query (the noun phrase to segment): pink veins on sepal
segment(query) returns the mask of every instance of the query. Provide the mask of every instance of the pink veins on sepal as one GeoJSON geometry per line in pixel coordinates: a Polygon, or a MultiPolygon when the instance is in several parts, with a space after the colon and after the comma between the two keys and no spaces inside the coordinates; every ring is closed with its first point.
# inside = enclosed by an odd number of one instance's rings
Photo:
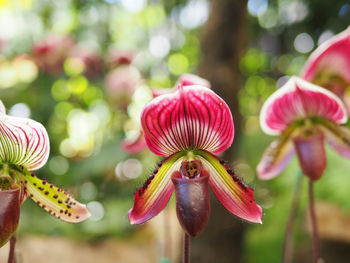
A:
{"type": "Polygon", "coordinates": [[[154,153],[161,156],[167,156],[180,151],[196,149],[201,149],[215,153],[219,153],[225,150],[231,145],[234,135],[234,129],[232,116],[229,108],[225,102],[211,90],[202,86],[190,86],[180,87],[176,92],[159,96],[147,105],[142,112],[141,121],[147,144],[150,150],[154,153]]]}
{"type": "Polygon", "coordinates": [[[289,126],[293,122],[299,119],[316,116],[325,118],[339,124],[343,123],[347,121],[347,114],[344,106],[340,99],[333,93],[327,90],[296,77],[292,77],[286,84],[269,97],[263,106],[260,115],[260,123],[264,132],[273,135],[279,134],[289,126]]]}
{"type": "Polygon", "coordinates": [[[0,113],[0,158],[2,162],[5,162],[18,165],[22,165],[29,170],[36,170],[43,166],[47,161],[50,149],[49,138],[45,128],[39,123],[33,120],[26,118],[13,117],[0,113]]]}

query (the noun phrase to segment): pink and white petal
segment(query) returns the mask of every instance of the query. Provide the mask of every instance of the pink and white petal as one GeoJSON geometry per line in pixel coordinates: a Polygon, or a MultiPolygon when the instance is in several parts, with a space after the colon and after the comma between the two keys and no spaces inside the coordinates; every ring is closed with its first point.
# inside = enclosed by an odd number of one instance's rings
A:
{"type": "Polygon", "coordinates": [[[182,86],[186,86],[199,85],[204,87],[211,88],[211,86],[210,82],[205,79],[193,74],[185,73],[187,74],[182,74],[179,78],[175,86],[175,87],[182,86]]]}
{"type": "Polygon", "coordinates": [[[305,65],[303,71],[302,69],[301,77],[309,81],[313,82],[321,75],[325,73],[330,74],[339,75],[350,84],[350,26],[346,30],[334,36],[320,45],[310,56],[305,65]]]}
{"type": "Polygon", "coordinates": [[[86,206],[82,204],[77,201],[70,195],[62,189],[55,186],[51,184],[44,180],[37,178],[34,174],[22,172],[22,173],[17,175],[19,179],[22,183],[27,195],[37,204],[46,211],[52,215],[63,221],[72,223],[76,223],[81,222],[85,220],[91,216],[86,206]]]}
{"type": "Polygon", "coordinates": [[[131,154],[135,154],[139,153],[148,147],[147,146],[143,133],[144,132],[140,132],[138,136],[136,138],[132,139],[126,139],[122,141],[121,146],[121,147],[126,153],[131,154]]]}
{"type": "Polygon", "coordinates": [[[183,158],[184,153],[179,153],[171,156],[167,158],[162,161],[143,185],[143,186],[139,188],[135,194],[134,199],[134,204],[132,208],[129,212],[129,220],[131,224],[140,224],[145,222],[157,215],[162,211],[168,202],[174,189],[174,187],[171,181],[171,176],[173,172],[178,171],[181,165],[183,158]]]}
{"type": "Polygon", "coordinates": [[[159,96],[146,105],[141,116],[141,122],[147,144],[150,150],[154,153],[161,156],[168,156],[177,152],[185,150],[200,149],[215,153],[220,153],[227,149],[232,143],[234,136],[234,129],[232,116],[229,108],[225,102],[211,90],[202,86],[187,86],[181,87],[174,93],[159,96]]]}
{"type": "Polygon", "coordinates": [[[318,116],[332,121],[339,124],[347,122],[347,114],[345,106],[339,98],[330,91],[308,82],[297,77],[291,77],[289,81],[282,87],[270,96],[264,104],[260,113],[260,124],[264,132],[268,134],[275,135],[279,134],[289,126],[290,124],[299,119],[318,116]]]}
{"type": "Polygon", "coordinates": [[[349,128],[340,126],[335,124],[331,122],[324,122],[319,126],[325,135],[326,140],[333,149],[341,155],[346,158],[350,158],[350,132],[349,128]]]}
{"type": "Polygon", "coordinates": [[[254,223],[262,223],[262,208],[255,202],[253,189],[247,186],[227,167],[220,163],[219,159],[210,153],[202,151],[196,151],[195,154],[198,159],[202,162],[203,168],[209,172],[209,183],[214,193],[218,199],[227,210],[233,214],[247,221],[254,223]]]}
{"type": "Polygon", "coordinates": [[[292,138],[292,131],[288,130],[282,134],[279,138],[272,142],[262,155],[262,158],[257,167],[257,174],[260,179],[265,180],[270,179],[276,176],[282,172],[286,167],[289,163],[295,152],[293,143],[292,138]]]}
{"type": "Polygon", "coordinates": [[[49,138],[45,128],[39,123],[31,119],[15,117],[5,115],[1,115],[0,120],[0,161],[17,165],[22,165],[29,170],[36,170],[43,166],[47,161],[50,149],[49,138]]]}

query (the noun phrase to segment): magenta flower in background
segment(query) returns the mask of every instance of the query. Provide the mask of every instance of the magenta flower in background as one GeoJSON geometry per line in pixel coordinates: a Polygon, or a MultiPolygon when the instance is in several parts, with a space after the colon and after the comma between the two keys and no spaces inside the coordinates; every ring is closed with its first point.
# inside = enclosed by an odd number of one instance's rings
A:
{"type": "Polygon", "coordinates": [[[311,55],[307,61],[301,74],[301,78],[330,90],[335,93],[345,102],[348,112],[350,112],[350,35],[350,27],[344,31],[334,36],[320,45],[311,55]]]}
{"type": "Polygon", "coordinates": [[[32,48],[32,55],[39,68],[53,75],[57,75],[61,73],[63,69],[63,64],[69,53],[71,49],[74,45],[74,40],[70,36],[62,35],[56,35],[52,34],[47,36],[41,40],[35,43],[32,48]]]}
{"type": "Polygon", "coordinates": [[[146,141],[149,148],[154,154],[164,157],[152,174],[146,181],[143,186],[138,189],[134,197],[134,206],[129,212],[129,219],[132,224],[138,224],[143,223],[155,216],[164,209],[175,189],[177,200],[177,212],[181,225],[188,234],[195,235],[200,232],[206,223],[208,212],[208,197],[206,188],[208,183],[216,196],[226,209],[237,216],[245,220],[256,223],[261,223],[262,211],[261,207],[255,203],[252,189],[241,182],[239,178],[216,155],[226,150],[232,143],[234,136],[234,129],[232,116],[229,108],[223,100],[208,88],[198,85],[192,86],[180,86],[175,92],[159,96],[146,105],[142,113],[141,122],[146,141]]]}
{"type": "Polygon", "coordinates": [[[73,47],[69,54],[69,57],[77,59],[82,63],[83,67],[83,74],[88,77],[92,78],[98,75],[102,72],[103,67],[103,63],[104,63],[101,56],[97,52],[90,48],[84,46],[80,46],[78,45],[74,47],[73,47]]]}
{"type": "MultiPolygon", "coordinates": [[[[196,85],[200,85],[205,87],[210,88],[211,84],[207,80],[200,77],[196,75],[187,73],[181,75],[173,88],[165,89],[159,89],[153,88],[152,91],[153,98],[166,94],[174,92],[180,87],[185,86],[196,85]]],[[[141,128],[136,137],[128,138],[123,140],[121,146],[124,151],[130,154],[136,154],[142,151],[147,148],[146,142],[141,128]]]]}
{"type": "Polygon", "coordinates": [[[111,100],[118,104],[122,108],[126,108],[130,102],[133,94],[138,86],[142,84],[142,79],[141,74],[137,68],[131,65],[121,65],[111,71],[106,75],[105,82],[106,91],[109,96],[111,100]]]}
{"type": "Polygon", "coordinates": [[[109,67],[112,68],[119,67],[117,66],[124,65],[128,65],[132,63],[136,54],[136,52],[129,50],[125,50],[111,49],[108,53],[106,60],[109,67]]]}
{"type": "Polygon", "coordinates": [[[26,118],[13,117],[6,115],[4,105],[0,102],[0,170],[0,216],[0,244],[4,244],[13,235],[18,223],[20,205],[25,199],[28,196],[42,208],[54,216],[64,221],[75,223],[80,222],[86,219],[90,216],[89,212],[86,207],[75,200],[66,192],[44,180],[37,178],[33,172],[43,166],[47,161],[50,149],[49,140],[46,130],[41,124],[33,120],[26,118]]]}
{"type": "Polygon", "coordinates": [[[339,153],[346,158],[350,158],[350,133],[347,128],[339,126],[347,121],[347,112],[341,100],[334,94],[327,90],[296,77],[292,77],[286,84],[269,97],[263,106],[260,115],[260,123],[262,128],[265,133],[273,135],[279,135],[278,139],[272,142],[264,154],[257,168],[258,176],[262,179],[269,179],[278,175],[288,164],[295,152],[298,157],[300,165],[304,173],[312,180],[316,180],[321,177],[326,166],[326,159],[324,147],[324,140],[339,153]]]}

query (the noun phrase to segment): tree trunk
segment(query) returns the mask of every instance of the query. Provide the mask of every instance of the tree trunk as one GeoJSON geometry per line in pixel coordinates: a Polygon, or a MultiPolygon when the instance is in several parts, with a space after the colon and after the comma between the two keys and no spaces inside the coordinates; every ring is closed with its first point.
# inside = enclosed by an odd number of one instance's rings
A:
{"type": "MultiPolygon", "coordinates": [[[[211,12],[207,23],[203,29],[202,34],[201,46],[202,50],[202,59],[199,70],[200,75],[207,79],[211,82],[213,90],[223,98],[228,104],[234,116],[235,128],[235,144],[225,154],[224,158],[228,161],[233,161],[234,148],[236,148],[241,127],[241,118],[238,111],[238,92],[241,86],[241,76],[239,70],[239,65],[240,57],[245,47],[246,39],[246,8],[247,2],[244,0],[211,0],[211,12]]],[[[212,263],[241,262],[243,237],[246,224],[241,221],[230,214],[216,200],[212,204],[212,209],[211,216],[208,227],[204,233],[197,238],[193,239],[192,256],[193,262],[212,263]]]]}

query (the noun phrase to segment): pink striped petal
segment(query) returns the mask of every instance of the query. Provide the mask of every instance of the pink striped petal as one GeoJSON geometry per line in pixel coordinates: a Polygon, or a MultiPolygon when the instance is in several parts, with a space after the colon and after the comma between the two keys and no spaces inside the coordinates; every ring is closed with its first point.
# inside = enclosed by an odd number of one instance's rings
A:
{"type": "Polygon", "coordinates": [[[247,221],[255,223],[262,223],[262,208],[254,201],[254,191],[243,183],[227,166],[222,164],[217,157],[207,152],[201,151],[196,151],[195,153],[196,157],[202,162],[204,168],[209,174],[209,183],[214,193],[218,199],[227,210],[233,214],[247,221]]]}
{"type": "Polygon", "coordinates": [[[341,155],[346,158],[350,158],[350,132],[349,128],[340,126],[335,124],[331,122],[324,122],[319,126],[325,135],[326,140],[333,149],[341,155]]]}
{"type": "Polygon", "coordinates": [[[121,148],[127,153],[132,154],[136,154],[142,151],[147,148],[146,142],[144,137],[143,132],[140,132],[138,136],[136,138],[132,139],[127,139],[123,140],[121,144],[121,148]]]}
{"type": "Polygon", "coordinates": [[[142,113],[141,120],[142,126],[147,144],[150,150],[154,153],[161,156],[168,156],[174,153],[185,150],[200,149],[206,150],[210,152],[219,153],[225,150],[231,145],[234,135],[234,129],[232,116],[229,108],[225,102],[210,89],[198,85],[181,87],[176,92],[160,96],[151,101],[144,109],[142,113]]]}
{"type": "Polygon", "coordinates": [[[347,120],[347,113],[345,107],[339,98],[334,94],[327,90],[296,77],[292,77],[286,84],[269,97],[263,106],[260,115],[260,123],[262,128],[265,133],[273,135],[279,134],[295,121],[300,119],[304,119],[308,117],[321,117],[332,121],[338,124],[345,123],[347,120]]]}
{"type": "Polygon", "coordinates": [[[282,133],[277,140],[273,141],[265,151],[263,154],[262,158],[257,167],[257,174],[261,180],[265,180],[270,179],[276,176],[284,170],[289,163],[295,152],[293,143],[292,139],[295,128],[291,127],[282,133]]]}
{"type": "Polygon", "coordinates": [[[29,170],[36,170],[43,166],[47,161],[50,149],[49,140],[46,130],[41,124],[31,119],[8,116],[4,114],[0,114],[0,158],[1,162],[24,166],[29,170]]]}
{"type": "Polygon", "coordinates": [[[346,30],[340,33],[321,44],[311,55],[305,65],[303,70],[301,74],[302,78],[309,81],[318,83],[323,77],[323,75],[332,75],[339,76],[344,79],[348,83],[350,83],[350,26],[346,30]]]}
{"type": "Polygon", "coordinates": [[[143,186],[139,188],[135,194],[134,199],[134,204],[133,208],[129,212],[129,220],[131,224],[140,224],[145,222],[152,218],[161,212],[164,208],[168,202],[174,189],[174,187],[171,181],[171,176],[174,172],[179,170],[183,159],[183,153],[179,153],[173,155],[166,159],[158,165],[150,177],[146,181],[143,186]]]}

